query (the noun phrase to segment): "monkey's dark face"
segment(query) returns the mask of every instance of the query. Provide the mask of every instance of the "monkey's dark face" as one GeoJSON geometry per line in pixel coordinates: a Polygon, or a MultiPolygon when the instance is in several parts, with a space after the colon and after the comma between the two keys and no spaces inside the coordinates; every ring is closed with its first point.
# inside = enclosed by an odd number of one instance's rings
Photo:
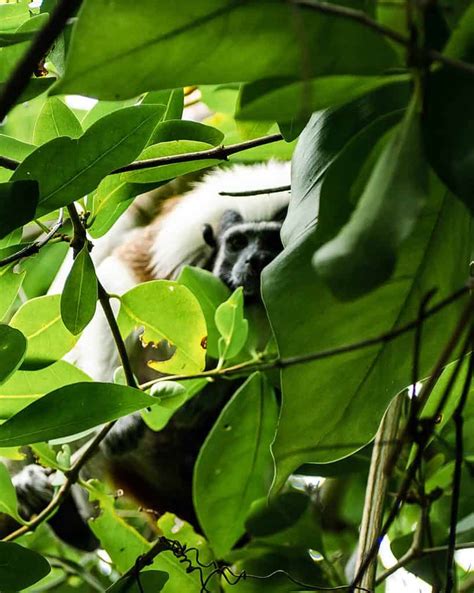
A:
{"type": "Polygon", "coordinates": [[[232,290],[242,285],[245,298],[252,300],[260,295],[260,279],[262,270],[281,252],[283,248],[280,237],[281,222],[277,221],[263,222],[243,222],[241,217],[236,212],[230,211],[224,215],[216,246],[217,250],[213,269],[213,273],[217,276],[232,290]]]}

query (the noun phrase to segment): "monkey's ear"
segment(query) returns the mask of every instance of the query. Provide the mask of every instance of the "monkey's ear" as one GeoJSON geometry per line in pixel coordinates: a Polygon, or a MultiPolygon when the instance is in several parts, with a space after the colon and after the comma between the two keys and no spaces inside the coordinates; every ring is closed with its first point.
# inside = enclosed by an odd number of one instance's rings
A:
{"type": "Polygon", "coordinates": [[[212,226],[207,223],[203,225],[202,230],[202,236],[206,244],[212,248],[216,248],[217,244],[216,240],[212,226]]]}
{"type": "Polygon", "coordinates": [[[243,218],[237,211],[233,210],[226,210],[223,214],[221,218],[219,228],[220,234],[224,232],[228,229],[235,225],[243,222],[243,218]]]}
{"type": "Polygon", "coordinates": [[[276,222],[283,222],[285,219],[287,215],[288,211],[288,206],[284,206],[284,207],[277,211],[274,216],[272,220],[276,222]]]}

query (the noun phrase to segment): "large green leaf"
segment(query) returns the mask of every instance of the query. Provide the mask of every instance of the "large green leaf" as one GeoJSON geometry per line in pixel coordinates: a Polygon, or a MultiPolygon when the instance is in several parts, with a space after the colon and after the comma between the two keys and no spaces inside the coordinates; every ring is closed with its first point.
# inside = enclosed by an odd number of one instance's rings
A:
{"type": "Polygon", "coordinates": [[[130,290],[121,297],[121,305],[118,320],[122,333],[126,336],[133,330],[144,329],[139,339],[144,347],[149,346],[149,355],[148,366],[163,373],[178,374],[184,373],[191,374],[204,370],[205,362],[207,332],[205,319],[198,301],[189,289],[175,282],[159,280],[144,283],[130,290]]]}
{"type": "Polygon", "coordinates": [[[34,218],[39,196],[38,185],[35,181],[23,180],[25,181],[8,182],[0,184],[0,238],[4,237],[14,230],[22,226],[34,218]]]}
{"type": "Polygon", "coordinates": [[[67,385],[49,393],[30,404],[0,426],[0,446],[9,446],[24,445],[67,436],[81,432],[105,422],[113,420],[154,404],[154,398],[134,388],[106,383],[85,382],[67,385]]]}
{"type": "Polygon", "coordinates": [[[308,117],[314,112],[341,105],[364,95],[380,87],[406,80],[407,76],[358,76],[340,75],[338,76],[324,76],[307,81],[279,80],[269,79],[244,85],[241,91],[236,117],[245,120],[255,120],[289,122],[296,118],[303,120],[308,117]]]}
{"type": "Polygon", "coordinates": [[[21,590],[32,585],[43,578],[50,572],[51,568],[46,559],[38,553],[12,542],[0,542],[0,589],[5,592],[21,590]]]}
{"type": "Polygon", "coordinates": [[[282,231],[282,238],[284,245],[301,237],[314,226],[318,213],[319,195],[323,174],[345,145],[359,132],[379,117],[405,107],[409,97],[409,90],[407,84],[399,83],[380,89],[342,106],[314,114],[299,139],[294,155],[292,166],[292,195],[288,215],[285,220],[282,231]],[[310,168],[312,174],[307,174],[310,168]]]}
{"type": "Polygon", "coordinates": [[[10,323],[12,327],[19,329],[28,339],[28,346],[26,360],[26,364],[31,367],[43,366],[59,359],[72,349],[78,338],[70,333],[61,319],[60,304],[61,295],[49,295],[32,299],[23,304],[13,317],[10,323]]]}
{"type": "MultiPolygon", "coordinates": [[[[22,160],[35,149],[35,146],[0,133],[0,154],[11,159],[20,161],[22,160]]],[[[12,176],[12,170],[0,167],[0,181],[6,181],[12,176]]]]}
{"type": "Polygon", "coordinates": [[[189,85],[249,81],[272,76],[292,76],[301,72],[307,77],[325,73],[340,74],[371,74],[380,72],[396,64],[395,54],[383,37],[350,20],[321,14],[306,7],[291,6],[283,0],[268,0],[258,3],[227,0],[202,0],[198,3],[186,0],[176,10],[176,4],[170,0],[158,3],[153,0],[142,0],[139,11],[126,0],[117,1],[112,12],[107,0],[85,0],[72,38],[65,77],[57,87],[57,93],[78,93],[105,99],[120,99],[136,96],[151,89],[166,89],[189,85]],[[305,51],[307,68],[302,67],[302,30],[303,23],[305,51]]]}
{"type": "Polygon", "coordinates": [[[77,140],[64,137],[54,139],[37,149],[25,159],[15,172],[12,179],[36,179],[40,187],[40,196],[36,216],[47,213],[58,207],[66,205],[94,190],[105,175],[135,159],[146,144],[157,122],[162,114],[162,109],[149,105],[131,107],[119,110],[99,120],[93,125],[77,140]]]}
{"type": "Polygon", "coordinates": [[[147,570],[142,570],[138,576],[134,575],[122,578],[115,582],[112,586],[107,589],[107,593],[142,593],[148,591],[156,593],[163,590],[164,587],[169,578],[169,574],[163,571],[147,570]]]}
{"type": "Polygon", "coordinates": [[[49,97],[43,106],[35,125],[33,137],[34,144],[40,145],[60,136],[67,136],[71,138],[78,138],[82,133],[82,128],[79,121],[71,109],[62,101],[56,97],[49,97]]]}
{"type": "Polygon", "coordinates": [[[15,372],[22,362],[26,353],[27,343],[25,338],[21,332],[6,325],[0,324],[0,384],[4,382],[15,372]]]}
{"type": "Polygon", "coordinates": [[[60,360],[42,369],[34,371],[26,371],[20,370],[15,373],[10,379],[0,386],[0,419],[7,419],[34,401],[40,398],[49,392],[57,389],[63,386],[79,382],[90,381],[90,378],[83,372],[76,367],[64,361],[60,360]]]}
{"type": "MultiPolygon", "coordinates": [[[[421,298],[431,289],[438,288],[433,304],[463,285],[469,272],[471,220],[465,208],[436,185],[415,230],[402,247],[395,272],[389,281],[369,295],[350,303],[338,302],[311,267],[310,258],[321,242],[318,230],[288,247],[263,273],[263,295],[282,357],[306,354],[340,346],[379,335],[416,318],[421,298]],[[288,314],[288,295],[292,298],[292,315],[288,314]]],[[[325,462],[339,459],[360,448],[373,437],[383,413],[392,397],[411,383],[413,336],[406,334],[394,341],[324,359],[287,368],[282,373],[283,404],[279,427],[274,447],[277,469],[276,487],[281,486],[288,474],[305,462],[325,462]]],[[[461,304],[457,303],[424,323],[420,376],[425,376],[434,363],[457,318],[461,304]]]]}
{"type": "MultiPolygon", "coordinates": [[[[317,271],[339,298],[346,299],[356,298],[380,285],[390,277],[394,269],[400,247],[412,231],[428,195],[428,167],[423,153],[420,117],[413,105],[384,148],[350,219],[333,240],[323,245],[314,256],[313,263],[317,271]]],[[[322,219],[319,224],[325,229],[322,219]]]]}
{"type": "Polygon", "coordinates": [[[94,315],[96,309],[98,292],[97,279],[93,263],[89,254],[87,242],[78,254],[74,261],[73,265],[65,283],[60,302],[61,316],[65,326],[72,334],[76,335],[82,332],[94,315]]]}
{"type": "Polygon", "coordinates": [[[272,463],[270,448],[277,422],[277,407],[274,394],[265,377],[255,372],[234,395],[222,412],[203,445],[196,463],[193,484],[193,497],[199,521],[217,556],[221,557],[226,554],[243,534],[245,519],[253,501],[262,497],[267,493],[271,478],[272,463]]]}
{"type": "Polygon", "coordinates": [[[15,30],[26,21],[28,20],[30,15],[27,3],[9,3],[0,5],[0,30],[5,31],[10,31],[15,30]]]}

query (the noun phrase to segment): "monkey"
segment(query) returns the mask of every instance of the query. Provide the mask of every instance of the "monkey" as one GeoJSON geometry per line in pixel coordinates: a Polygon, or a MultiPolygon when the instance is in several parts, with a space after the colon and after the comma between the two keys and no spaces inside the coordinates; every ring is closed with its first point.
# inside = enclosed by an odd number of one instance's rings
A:
{"type": "MultiPolygon", "coordinates": [[[[186,193],[164,201],[156,217],[148,226],[128,231],[120,244],[104,257],[103,252],[97,270],[98,277],[109,293],[122,294],[142,282],[159,279],[175,280],[185,265],[196,266],[211,272],[232,290],[242,286],[245,303],[260,310],[260,279],[262,270],[283,250],[279,232],[289,203],[289,191],[259,195],[235,196],[223,194],[283,186],[289,184],[289,163],[271,161],[263,164],[235,165],[210,171],[186,193]]],[[[192,472],[199,449],[230,395],[229,386],[213,383],[181,407],[161,431],[155,432],[148,428],[138,412],[119,419],[101,444],[95,467],[95,475],[106,476],[114,486],[145,508],[173,512],[178,516],[197,525],[191,494],[192,472]]],[[[84,331],[76,346],[65,358],[80,368],[96,381],[112,381],[115,370],[120,364],[111,333],[103,313],[98,309],[93,319],[84,331]]],[[[80,549],[94,550],[98,543],[85,524],[89,511],[84,503],[84,496],[76,487],[66,507],[60,509],[50,524],[60,538],[80,549]],[[64,528],[65,523],[71,523],[71,529],[64,528]]],[[[13,478],[20,503],[20,511],[26,519],[39,512],[51,498],[53,490],[49,473],[37,465],[28,465],[13,478]]],[[[143,362],[145,352],[136,338],[129,348],[130,352],[141,351],[141,360],[134,364],[133,370],[139,381],[144,382],[160,376],[143,362]]],[[[118,242],[109,238],[109,245],[118,242]]]]}

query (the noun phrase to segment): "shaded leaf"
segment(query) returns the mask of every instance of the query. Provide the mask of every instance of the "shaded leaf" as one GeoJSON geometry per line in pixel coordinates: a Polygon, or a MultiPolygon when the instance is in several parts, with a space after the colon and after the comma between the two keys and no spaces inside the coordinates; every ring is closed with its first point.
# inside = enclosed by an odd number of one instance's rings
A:
{"type": "Polygon", "coordinates": [[[17,330],[6,325],[0,324],[0,384],[4,382],[15,372],[22,362],[26,352],[27,342],[22,333],[17,330]]]}
{"type": "Polygon", "coordinates": [[[140,571],[139,575],[135,575],[128,577],[123,577],[117,581],[110,587],[105,590],[109,593],[145,593],[150,592],[157,593],[162,590],[169,578],[168,573],[162,571],[152,570],[140,571]]]}
{"type": "Polygon", "coordinates": [[[25,272],[18,273],[14,272],[14,263],[8,266],[0,267],[0,322],[4,319],[14,302],[25,276],[25,272]]]}
{"type": "Polygon", "coordinates": [[[43,578],[51,571],[51,567],[45,558],[38,553],[12,542],[0,542],[0,556],[2,560],[0,564],[0,588],[4,591],[17,591],[23,589],[32,585],[43,578]]]}
{"type": "Polygon", "coordinates": [[[343,299],[354,299],[379,286],[391,276],[395,267],[399,248],[412,231],[428,195],[428,167],[423,154],[420,117],[413,105],[403,121],[388,142],[378,160],[353,213],[347,223],[334,238],[317,250],[313,259],[313,265],[337,297],[343,299]]]}
{"type": "Polygon", "coordinates": [[[18,513],[18,503],[15,488],[11,480],[7,467],[2,463],[0,463],[0,512],[5,513],[14,518],[21,523],[22,521],[18,513]]]}
{"type": "Polygon", "coordinates": [[[26,181],[7,182],[0,184],[0,238],[4,237],[12,231],[22,226],[34,218],[39,196],[38,185],[35,181],[26,181]]]}
{"type": "Polygon", "coordinates": [[[154,404],[154,398],[134,388],[106,383],[91,382],[68,385],[51,392],[30,404],[0,426],[0,446],[8,446],[29,444],[75,434],[103,423],[120,417],[154,404]]]}
{"type": "MultiPolygon", "coordinates": [[[[471,220],[464,207],[434,183],[426,208],[414,231],[402,247],[395,272],[390,281],[369,295],[349,303],[337,302],[320,278],[311,271],[310,257],[321,241],[318,230],[303,241],[293,243],[263,272],[263,295],[281,356],[286,357],[322,351],[377,336],[417,318],[420,299],[435,286],[438,290],[432,304],[459,289],[465,283],[470,257],[471,220]],[[292,299],[292,316],[288,315],[288,293],[292,299]]],[[[283,403],[278,432],[273,448],[277,465],[275,488],[281,486],[288,475],[303,463],[332,461],[340,459],[357,450],[370,441],[391,398],[411,383],[413,336],[408,333],[394,341],[285,369],[282,373],[283,403]]],[[[439,355],[440,347],[456,323],[462,303],[458,303],[425,322],[423,329],[423,345],[420,364],[420,376],[427,375],[439,355]]]]}
{"type": "Polygon", "coordinates": [[[154,89],[168,89],[189,85],[249,81],[272,76],[292,76],[301,70],[301,24],[304,23],[306,55],[318,57],[309,61],[309,72],[304,72],[305,77],[331,72],[335,74],[368,74],[380,72],[397,64],[395,53],[381,36],[352,21],[321,14],[308,8],[291,6],[282,0],[265,1],[264,7],[251,3],[236,3],[229,0],[205,0],[197,4],[188,0],[180,5],[180,10],[169,0],[158,4],[152,0],[142,1],[138,12],[125,0],[117,1],[111,14],[106,0],[89,0],[83,4],[71,43],[65,78],[57,85],[56,93],[75,93],[107,99],[124,99],[154,89]],[[93,33],[98,30],[102,31],[100,36],[93,33]]]}
{"type": "Polygon", "coordinates": [[[277,408],[274,394],[265,377],[258,373],[253,373],[237,391],[225,407],[206,439],[201,449],[195,466],[193,484],[193,498],[199,521],[217,556],[221,557],[228,552],[244,532],[244,522],[252,502],[266,494],[270,484],[272,465],[270,446],[275,431],[277,419],[277,408]]]}
{"type": "Polygon", "coordinates": [[[92,319],[96,309],[98,289],[97,284],[97,279],[93,263],[89,254],[88,246],[86,243],[76,257],[70,272],[65,283],[60,302],[61,316],[65,326],[72,334],[76,335],[82,332],[82,331],[92,319]]]}
{"type": "Polygon", "coordinates": [[[247,84],[242,87],[236,118],[246,120],[255,120],[289,122],[295,118],[301,121],[308,117],[314,112],[341,105],[353,100],[375,90],[379,87],[408,80],[406,76],[355,76],[341,75],[320,77],[307,81],[281,80],[269,79],[247,84]]]}

